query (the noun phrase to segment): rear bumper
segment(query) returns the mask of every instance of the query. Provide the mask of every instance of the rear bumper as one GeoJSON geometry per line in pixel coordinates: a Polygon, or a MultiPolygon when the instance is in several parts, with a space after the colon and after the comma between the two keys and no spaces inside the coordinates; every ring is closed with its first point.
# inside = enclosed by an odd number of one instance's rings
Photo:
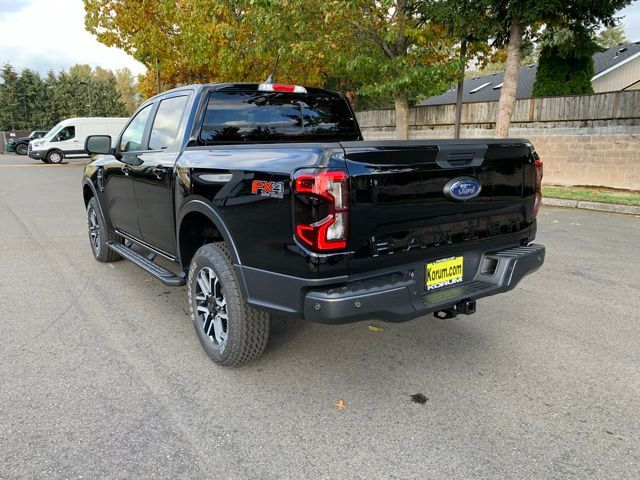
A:
{"type": "Polygon", "coordinates": [[[481,266],[487,260],[497,260],[493,274],[483,274],[481,267],[472,281],[426,293],[416,279],[409,277],[397,279],[383,277],[371,282],[362,282],[335,289],[312,291],[306,295],[304,303],[304,315],[306,319],[321,323],[346,323],[367,318],[377,318],[388,321],[402,321],[449,308],[463,301],[478,299],[513,289],[524,276],[538,269],[544,263],[545,247],[534,244],[526,247],[518,247],[485,254],[481,266]]]}
{"type": "Polygon", "coordinates": [[[340,324],[375,318],[392,322],[400,322],[452,307],[464,301],[476,300],[513,289],[523,277],[540,268],[544,262],[545,250],[543,245],[532,244],[487,252],[481,255],[476,274],[473,278],[467,278],[464,283],[428,292],[424,288],[424,277],[414,265],[352,281],[348,277],[311,281],[290,277],[274,278],[269,275],[271,281],[260,280],[255,272],[239,271],[239,278],[243,278],[247,301],[254,307],[281,313],[300,316],[315,323],[340,324]]]}

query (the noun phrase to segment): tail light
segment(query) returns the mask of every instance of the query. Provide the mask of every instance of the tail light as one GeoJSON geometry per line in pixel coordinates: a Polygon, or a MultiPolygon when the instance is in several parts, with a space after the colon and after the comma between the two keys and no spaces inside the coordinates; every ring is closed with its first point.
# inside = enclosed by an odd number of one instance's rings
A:
{"type": "Polygon", "coordinates": [[[535,198],[534,203],[531,214],[531,218],[535,218],[537,215],[540,207],[542,203],[542,193],[541,189],[543,174],[543,163],[541,159],[536,159],[534,164],[535,172],[535,198]]]}
{"type": "Polygon", "coordinates": [[[293,177],[293,200],[294,230],[296,238],[306,247],[314,251],[321,252],[345,249],[347,244],[349,212],[348,183],[348,176],[344,171],[327,170],[303,169],[296,172],[293,177]]]}

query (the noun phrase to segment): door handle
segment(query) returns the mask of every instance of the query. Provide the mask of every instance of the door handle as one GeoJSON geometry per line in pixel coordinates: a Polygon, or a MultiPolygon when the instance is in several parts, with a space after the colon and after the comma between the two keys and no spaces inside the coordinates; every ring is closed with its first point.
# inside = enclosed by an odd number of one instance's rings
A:
{"type": "Polygon", "coordinates": [[[131,173],[131,169],[126,165],[125,165],[121,167],[121,170],[125,176],[127,176],[131,173]]]}
{"type": "Polygon", "coordinates": [[[160,166],[156,166],[152,170],[157,179],[161,179],[165,177],[168,172],[168,168],[166,167],[160,166]]]}

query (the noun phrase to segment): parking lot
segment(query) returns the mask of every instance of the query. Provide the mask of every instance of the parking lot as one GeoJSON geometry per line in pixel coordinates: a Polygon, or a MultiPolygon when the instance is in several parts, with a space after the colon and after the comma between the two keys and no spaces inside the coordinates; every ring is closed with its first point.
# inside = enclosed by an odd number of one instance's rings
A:
{"type": "Polygon", "coordinates": [[[478,313],[443,321],[430,316],[399,325],[371,321],[341,326],[318,325],[294,320],[275,319],[269,348],[261,359],[238,369],[219,368],[203,353],[188,317],[185,290],[167,288],[127,261],[103,265],[92,259],[81,192],[82,161],[50,166],[16,155],[0,155],[0,359],[0,478],[222,478],[226,479],[519,478],[638,478],[640,464],[640,217],[544,207],[540,216],[538,241],[548,247],[545,267],[507,294],[478,301],[478,313]],[[420,393],[428,400],[416,404],[410,396],[420,393]]]}

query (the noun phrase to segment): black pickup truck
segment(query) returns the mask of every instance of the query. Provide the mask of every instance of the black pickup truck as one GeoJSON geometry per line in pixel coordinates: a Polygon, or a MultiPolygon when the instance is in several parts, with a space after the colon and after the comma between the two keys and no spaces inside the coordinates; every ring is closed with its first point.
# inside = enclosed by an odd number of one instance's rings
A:
{"type": "Polygon", "coordinates": [[[26,155],[28,152],[28,145],[30,141],[40,138],[44,136],[49,132],[45,131],[36,131],[31,132],[28,136],[23,137],[11,138],[7,143],[7,151],[15,151],[19,155],[26,155]]]}
{"type": "Polygon", "coordinates": [[[182,87],[160,94],[139,107],[113,146],[110,136],[90,136],[84,148],[96,157],[85,168],[83,187],[91,247],[98,262],[129,259],[168,286],[187,285],[191,315],[199,340],[209,356],[222,365],[235,365],[260,356],[268,340],[271,314],[288,315],[324,323],[343,323],[372,318],[398,322],[432,313],[441,318],[474,313],[477,299],[509,290],[544,263],[545,248],[532,242],[536,233],[536,217],[541,201],[542,163],[527,140],[397,141],[364,141],[350,105],[341,94],[315,88],[269,83],[233,83],[182,87]]]}

